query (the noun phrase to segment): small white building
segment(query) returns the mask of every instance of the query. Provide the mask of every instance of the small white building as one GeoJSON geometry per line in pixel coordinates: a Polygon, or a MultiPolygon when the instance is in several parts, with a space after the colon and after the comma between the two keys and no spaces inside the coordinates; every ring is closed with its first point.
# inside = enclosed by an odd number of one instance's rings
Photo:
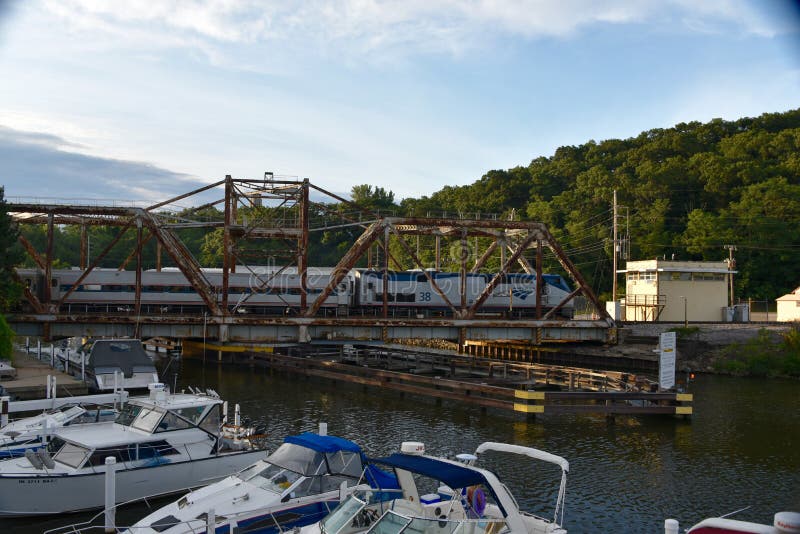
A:
{"type": "Polygon", "coordinates": [[[736,272],[729,270],[726,262],[679,261],[655,259],[651,260],[627,262],[625,269],[617,271],[626,275],[626,294],[624,299],[622,317],[628,321],[661,321],[665,322],[716,321],[730,321],[734,320],[733,309],[728,307],[729,295],[729,277],[736,272]]]}
{"type": "Polygon", "coordinates": [[[777,305],[777,321],[781,321],[785,322],[792,321],[800,321],[800,286],[794,290],[794,291],[776,299],[777,305]]]}

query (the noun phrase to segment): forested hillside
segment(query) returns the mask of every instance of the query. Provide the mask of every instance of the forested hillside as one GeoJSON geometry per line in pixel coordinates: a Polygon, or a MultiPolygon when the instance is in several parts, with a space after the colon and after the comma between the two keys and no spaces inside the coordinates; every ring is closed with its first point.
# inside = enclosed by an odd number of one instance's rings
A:
{"type": "MultiPolygon", "coordinates": [[[[736,293],[743,298],[773,299],[800,285],[800,119],[800,109],[739,120],[683,123],[672,128],[648,130],[634,138],[606,140],[559,148],[551,157],[539,157],[526,166],[491,171],[471,185],[443,188],[430,196],[404,199],[397,205],[391,190],[364,185],[353,187],[353,199],[370,209],[394,211],[397,215],[439,215],[472,217],[476,213],[546,222],[561,245],[598,293],[609,293],[612,281],[611,257],[612,191],[618,191],[620,233],[628,236],[628,259],[635,260],[659,257],[721,261],[729,255],[723,245],[735,245],[737,265],[736,293]]],[[[361,232],[357,227],[313,232],[310,247],[310,265],[333,265],[361,232]]],[[[221,231],[192,230],[181,230],[181,236],[203,265],[220,266],[221,231]]],[[[62,228],[56,238],[56,256],[62,266],[78,264],[78,228],[62,228]]],[[[287,248],[273,244],[251,252],[248,262],[293,260],[280,256],[287,248]]],[[[99,252],[118,230],[91,227],[91,251],[99,252]]],[[[117,267],[132,248],[133,235],[127,237],[103,266],[117,267]]],[[[433,238],[424,237],[414,243],[425,265],[433,265],[433,238]]],[[[23,232],[40,250],[44,248],[44,228],[24,227],[23,232]]],[[[458,269],[457,254],[452,243],[445,243],[444,269],[458,269]]],[[[391,268],[415,268],[401,247],[394,245],[391,253],[402,264],[391,268]]],[[[155,247],[151,241],[145,249],[145,267],[154,267],[155,247]]],[[[471,254],[478,256],[487,243],[470,241],[471,254]]],[[[221,221],[222,213],[209,207],[202,216],[221,221]]],[[[264,217],[242,209],[239,217],[264,217]]],[[[547,270],[556,270],[558,265],[550,260],[547,270]]],[[[348,208],[341,205],[328,207],[340,211],[348,208]]],[[[486,267],[497,267],[497,258],[486,267]]]]}
{"type": "Polygon", "coordinates": [[[800,284],[800,109],[729,122],[717,119],[707,123],[681,123],[672,128],[648,130],[631,139],[613,139],[559,148],[553,156],[537,158],[525,167],[492,171],[470,186],[445,187],[429,197],[403,200],[402,206],[410,212],[442,209],[509,213],[512,209],[529,219],[545,222],[598,292],[608,291],[611,285],[611,234],[613,189],[618,191],[621,231],[630,233],[629,259],[636,260],[675,255],[675,259],[721,260],[729,256],[723,245],[735,245],[738,274],[736,281],[738,296],[772,300],[800,284]]]}

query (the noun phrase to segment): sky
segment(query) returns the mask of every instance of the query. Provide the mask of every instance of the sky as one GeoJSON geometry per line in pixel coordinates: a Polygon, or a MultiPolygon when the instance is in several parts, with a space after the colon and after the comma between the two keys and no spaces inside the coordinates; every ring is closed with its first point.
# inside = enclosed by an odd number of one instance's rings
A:
{"type": "Polygon", "coordinates": [[[0,181],[7,199],[95,199],[143,203],[166,199],[230,175],[236,178],[261,178],[265,171],[292,178],[307,178],[322,188],[345,195],[356,184],[370,184],[392,190],[397,198],[427,196],[445,186],[473,183],[489,170],[511,168],[554,153],[559,146],[634,136],[644,130],[719,117],[730,120],[800,107],[800,9],[795,1],[675,0],[331,0],[114,0],[0,0],[0,181]]]}

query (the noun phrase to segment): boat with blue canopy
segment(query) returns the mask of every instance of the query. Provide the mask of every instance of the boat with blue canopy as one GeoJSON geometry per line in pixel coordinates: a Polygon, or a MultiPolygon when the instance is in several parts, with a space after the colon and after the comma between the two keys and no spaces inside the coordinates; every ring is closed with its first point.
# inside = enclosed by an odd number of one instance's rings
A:
{"type": "Polygon", "coordinates": [[[365,456],[357,444],[344,438],[306,432],[286,437],[281,445],[271,455],[220,481],[193,491],[143,518],[127,531],[132,534],[167,534],[235,531],[253,533],[271,533],[311,524],[328,515],[350,491],[356,488],[362,489],[399,487],[395,478],[372,465],[365,465],[365,456]]]}
{"type": "Polygon", "coordinates": [[[393,471],[400,489],[377,492],[373,490],[356,491],[324,520],[301,530],[301,534],[355,534],[359,533],[398,534],[402,532],[421,534],[489,533],[542,534],[567,534],[563,526],[566,479],[569,468],[567,460],[555,455],[532,448],[509,444],[489,442],[481,444],[474,454],[462,454],[454,460],[424,455],[424,444],[417,442],[404,442],[401,447],[401,452],[369,461],[393,471]],[[516,454],[557,465],[562,470],[553,519],[549,519],[520,509],[516,499],[493,472],[475,465],[478,457],[490,450],[516,454]]]}

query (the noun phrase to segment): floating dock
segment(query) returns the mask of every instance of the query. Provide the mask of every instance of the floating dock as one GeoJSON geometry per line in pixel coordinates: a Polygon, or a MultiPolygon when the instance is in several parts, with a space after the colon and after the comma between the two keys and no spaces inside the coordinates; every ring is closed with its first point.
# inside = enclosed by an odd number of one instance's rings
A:
{"type": "Polygon", "coordinates": [[[653,382],[639,375],[616,371],[598,371],[574,367],[546,365],[534,363],[501,361],[464,355],[405,351],[383,346],[368,347],[340,346],[299,346],[267,347],[258,352],[244,348],[207,344],[204,352],[201,344],[188,344],[196,358],[198,347],[208,363],[241,363],[261,366],[292,373],[437,398],[463,402],[484,408],[492,408],[516,412],[532,417],[538,414],[593,413],[610,415],[629,414],[692,415],[692,394],[659,391],[653,382]]]}

